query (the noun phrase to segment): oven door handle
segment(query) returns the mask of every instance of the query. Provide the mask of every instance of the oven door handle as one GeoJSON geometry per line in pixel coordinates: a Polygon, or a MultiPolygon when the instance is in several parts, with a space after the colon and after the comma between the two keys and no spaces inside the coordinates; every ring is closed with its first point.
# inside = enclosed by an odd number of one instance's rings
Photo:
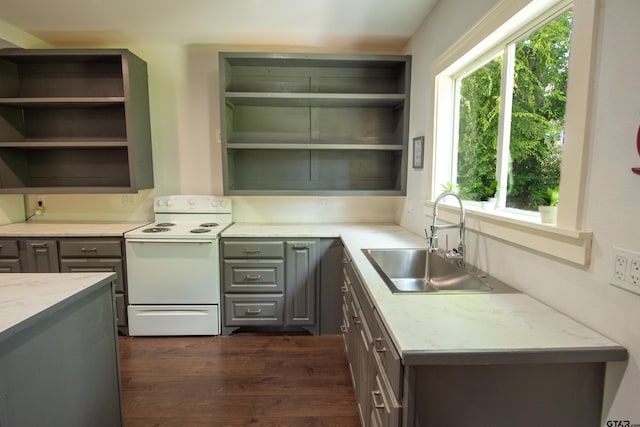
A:
{"type": "Polygon", "coordinates": [[[214,241],[190,240],[168,239],[155,239],[151,240],[141,239],[125,239],[125,242],[129,243],[150,244],[175,244],[198,245],[210,245],[214,243],[214,241]]]}

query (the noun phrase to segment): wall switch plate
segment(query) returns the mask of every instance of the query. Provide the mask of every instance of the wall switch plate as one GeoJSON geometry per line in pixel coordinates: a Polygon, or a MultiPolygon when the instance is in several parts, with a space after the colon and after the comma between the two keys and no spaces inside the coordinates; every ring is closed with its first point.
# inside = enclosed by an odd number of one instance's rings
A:
{"type": "Polygon", "coordinates": [[[615,247],[613,249],[613,267],[611,272],[610,283],[614,285],[638,294],[640,294],[640,253],[615,247]]]}

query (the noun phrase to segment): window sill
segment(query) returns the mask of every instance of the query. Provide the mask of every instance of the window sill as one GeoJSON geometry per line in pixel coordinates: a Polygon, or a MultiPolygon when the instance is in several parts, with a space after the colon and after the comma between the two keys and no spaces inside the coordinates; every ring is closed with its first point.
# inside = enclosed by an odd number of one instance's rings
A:
{"type": "MultiPolygon", "coordinates": [[[[592,240],[593,232],[560,228],[553,225],[541,224],[537,216],[521,215],[497,209],[493,210],[484,210],[479,207],[465,205],[465,214],[466,229],[491,237],[505,241],[530,250],[586,267],[590,264],[592,240]]],[[[459,207],[441,202],[438,207],[438,220],[454,223],[459,221],[459,207]]],[[[433,212],[433,201],[424,201],[425,215],[431,216],[433,212]]]]}

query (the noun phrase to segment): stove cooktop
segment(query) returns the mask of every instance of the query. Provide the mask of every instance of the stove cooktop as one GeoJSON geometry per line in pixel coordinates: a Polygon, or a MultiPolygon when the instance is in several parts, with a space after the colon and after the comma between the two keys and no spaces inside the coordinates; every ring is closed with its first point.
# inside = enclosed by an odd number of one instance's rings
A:
{"type": "Polygon", "coordinates": [[[164,238],[197,239],[208,238],[215,239],[219,237],[220,232],[226,228],[231,224],[220,224],[213,222],[174,222],[170,223],[162,222],[156,222],[131,231],[125,234],[125,238],[156,238],[160,239],[164,238]]]}

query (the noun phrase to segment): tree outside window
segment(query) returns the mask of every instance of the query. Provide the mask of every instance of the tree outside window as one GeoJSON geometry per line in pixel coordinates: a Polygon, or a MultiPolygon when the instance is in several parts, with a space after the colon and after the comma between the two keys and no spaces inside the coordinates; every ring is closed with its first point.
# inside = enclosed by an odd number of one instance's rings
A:
{"type": "Polygon", "coordinates": [[[504,207],[528,210],[538,209],[533,193],[559,186],[562,152],[572,12],[566,11],[525,38],[508,46],[499,54],[456,80],[456,130],[457,156],[452,173],[452,181],[458,184],[461,197],[468,200],[480,200],[493,181],[498,180],[498,187],[507,193],[502,199],[504,207]],[[507,118],[501,118],[501,114],[508,114],[507,118]]]}

